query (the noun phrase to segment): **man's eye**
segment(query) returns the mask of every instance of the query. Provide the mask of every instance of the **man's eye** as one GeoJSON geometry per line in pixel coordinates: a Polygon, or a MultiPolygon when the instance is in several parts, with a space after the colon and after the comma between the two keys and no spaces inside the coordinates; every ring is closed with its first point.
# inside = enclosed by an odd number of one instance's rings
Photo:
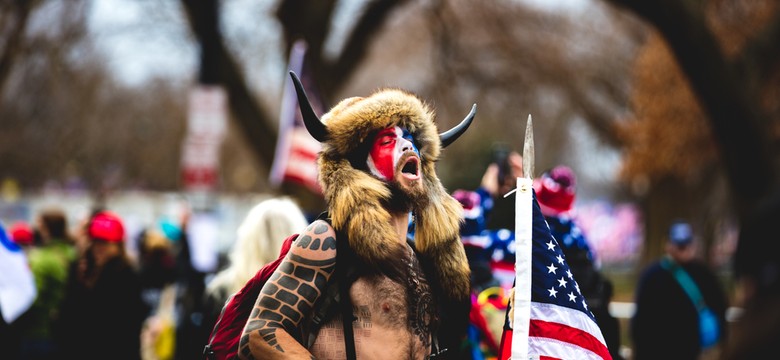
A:
{"type": "Polygon", "coordinates": [[[388,137],[384,137],[384,138],[380,140],[380,144],[383,145],[388,145],[392,143],[393,139],[388,137]]]}

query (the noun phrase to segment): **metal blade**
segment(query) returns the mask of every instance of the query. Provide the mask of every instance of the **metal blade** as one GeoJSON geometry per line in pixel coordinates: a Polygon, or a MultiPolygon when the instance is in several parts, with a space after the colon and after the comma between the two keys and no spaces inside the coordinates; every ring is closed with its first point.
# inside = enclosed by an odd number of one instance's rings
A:
{"type": "Polygon", "coordinates": [[[525,134],[523,152],[522,156],[523,172],[524,177],[529,179],[533,179],[534,167],[534,147],[533,132],[532,117],[529,113],[525,134]]]}

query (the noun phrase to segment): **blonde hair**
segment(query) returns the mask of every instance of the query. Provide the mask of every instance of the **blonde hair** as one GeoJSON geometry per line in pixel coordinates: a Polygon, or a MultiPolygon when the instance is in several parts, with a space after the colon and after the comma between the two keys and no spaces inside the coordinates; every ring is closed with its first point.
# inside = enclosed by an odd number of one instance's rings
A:
{"type": "Polygon", "coordinates": [[[278,257],[283,240],[293,234],[303,232],[308,223],[300,207],[293,201],[286,197],[268,199],[260,202],[251,209],[244,220],[238,228],[236,240],[231,249],[228,266],[217,274],[209,284],[208,291],[212,293],[223,289],[227,295],[235,293],[264,265],[274,260],[278,257]]]}

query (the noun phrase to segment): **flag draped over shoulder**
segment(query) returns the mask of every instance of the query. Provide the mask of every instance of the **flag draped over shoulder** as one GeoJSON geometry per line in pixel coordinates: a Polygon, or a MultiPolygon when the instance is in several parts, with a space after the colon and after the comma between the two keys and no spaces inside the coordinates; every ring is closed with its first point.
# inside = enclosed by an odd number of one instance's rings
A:
{"type": "MultiPolygon", "coordinates": [[[[305,186],[317,194],[321,194],[321,189],[317,179],[318,173],[316,159],[318,153],[321,149],[321,144],[310,135],[304,125],[300,113],[296,95],[292,82],[288,77],[285,82],[284,90],[280,114],[279,133],[275,155],[270,175],[270,183],[274,186],[278,186],[285,182],[290,182],[305,186]]],[[[314,112],[322,113],[323,105],[317,91],[313,89],[311,77],[304,63],[304,57],[306,50],[306,43],[299,39],[292,47],[289,62],[289,69],[299,74],[302,83],[306,90],[314,112]]]]}
{"type": "Polygon", "coordinates": [[[37,295],[34,278],[27,261],[26,255],[20,247],[11,241],[4,228],[0,225],[0,311],[6,324],[14,321],[30,307],[34,301],[37,295]]]}
{"type": "MultiPolygon", "coordinates": [[[[518,261],[518,264],[526,264],[526,269],[517,269],[518,274],[530,272],[530,302],[516,301],[514,311],[527,315],[510,317],[510,308],[507,312],[499,359],[503,360],[518,355],[512,353],[512,336],[514,327],[522,328],[523,337],[527,336],[527,359],[611,359],[605,340],[583,296],[565,259],[559,244],[551,234],[534,195],[532,199],[530,251],[525,255],[519,250],[517,256],[530,256],[527,262],[518,261]],[[517,318],[527,319],[518,324],[517,318]]],[[[515,291],[527,291],[529,286],[516,283],[515,291]]],[[[515,298],[527,298],[527,294],[516,293],[515,298]]],[[[517,279],[523,279],[519,274],[517,279]]]]}

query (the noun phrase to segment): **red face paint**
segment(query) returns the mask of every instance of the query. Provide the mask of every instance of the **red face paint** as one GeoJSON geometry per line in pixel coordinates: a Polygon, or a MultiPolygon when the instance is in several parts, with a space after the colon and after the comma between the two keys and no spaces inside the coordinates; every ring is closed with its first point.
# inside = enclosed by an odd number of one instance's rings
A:
{"type": "Polygon", "coordinates": [[[407,131],[397,126],[384,129],[377,134],[375,138],[367,160],[368,167],[373,174],[388,181],[393,178],[395,168],[402,154],[407,151],[413,151],[419,155],[419,152],[412,142],[411,134],[407,131]]]}

